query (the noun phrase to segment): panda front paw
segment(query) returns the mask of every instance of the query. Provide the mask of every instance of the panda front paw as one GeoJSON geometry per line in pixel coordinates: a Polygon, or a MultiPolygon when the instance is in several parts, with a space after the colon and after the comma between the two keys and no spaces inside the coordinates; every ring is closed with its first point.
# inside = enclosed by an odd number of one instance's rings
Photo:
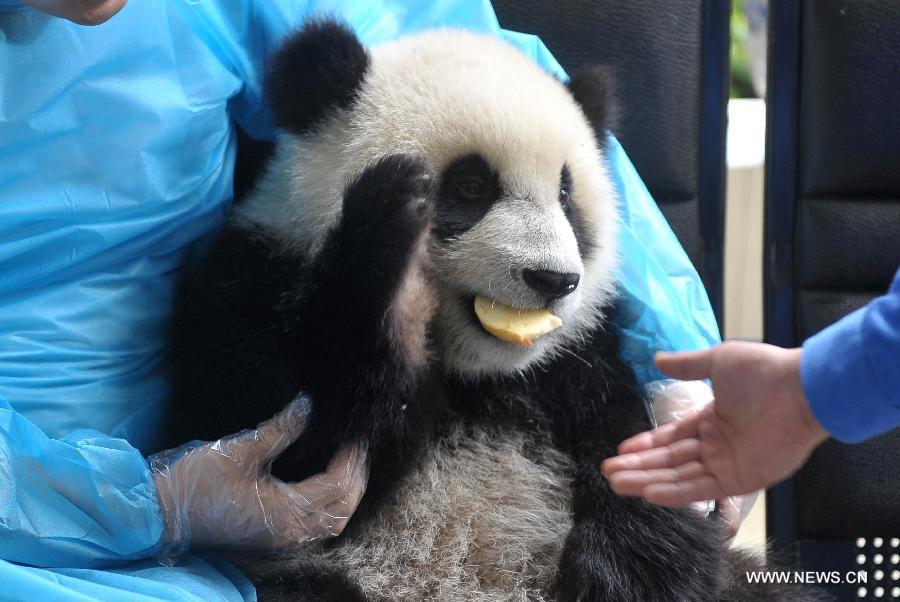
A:
{"type": "Polygon", "coordinates": [[[392,155],[383,158],[367,169],[346,188],[341,221],[330,234],[312,268],[308,290],[315,291],[302,312],[304,323],[296,330],[303,333],[302,359],[307,366],[329,366],[328,370],[317,370],[333,379],[348,378],[356,383],[364,371],[383,372],[387,348],[396,350],[400,335],[397,326],[402,323],[405,348],[422,343],[428,314],[416,301],[430,299],[430,288],[424,285],[423,273],[428,251],[427,239],[435,195],[434,172],[425,160],[405,155],[392,155]],[[336,366],[349,365],[356,372],[354,377],[336,374],[336,366]],[[356,360],[349,361],[349,349],[358,355],[356,360]]]}
{"type": "Polygon", "coordinates": [[[424,159],[407,155],[388,155],[367,169],[346,189],[343,207],[343,227],[346,233],[374,246],[373,251],[390,251],[403,253],[423,234],[429,225],[434,206],[435,180],[434,171],[424,159]]]}

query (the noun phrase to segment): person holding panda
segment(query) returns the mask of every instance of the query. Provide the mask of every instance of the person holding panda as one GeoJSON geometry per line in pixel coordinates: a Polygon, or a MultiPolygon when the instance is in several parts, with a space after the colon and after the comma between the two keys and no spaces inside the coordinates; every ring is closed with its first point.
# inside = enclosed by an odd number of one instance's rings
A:
{"type": "MultiPolygon", "coordinates": [[[[171,292],[169,284],[188,247],[215,223],[231,194],[234,136],[228,108],[245,87],[185,24],[189,11],[179,15],[174,4],[117,0],[1,0],[0,9],[0,329],[0,598],[7,600],[250,600],[256,598],[252,584],[223,558],[203,548],[280,552],[342,532],[364,491],[368,474],[364,449],[340,450],[322,473],[298,483],[283,483],[269,474],[270,462],[302,432],[307,419],[309,401],[301,397],[259,427],[211,442],[194,442],[147,459],[140,450],[152,448],[164,373],[160,359],[171,292]]],[[[304,7],[267,4],[259,8],[300,10],[304,7]]]]}

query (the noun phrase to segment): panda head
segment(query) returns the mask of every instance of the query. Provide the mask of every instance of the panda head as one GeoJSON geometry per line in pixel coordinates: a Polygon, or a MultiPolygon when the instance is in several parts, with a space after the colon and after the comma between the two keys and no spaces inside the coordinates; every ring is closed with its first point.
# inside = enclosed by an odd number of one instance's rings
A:
{"type": "Polygon", "coordinates": [[[422,156],[432,162],[439,179],[429,252],[439,305],[432,325],[448,370],[466,376],[519,372],[550,358],[597,326],[614,288],[617,212],[613,189],[604,164],[602,140],[607,121],[609,88],[602,70],[589,70],[563,85],[515,48],[494,38],[457,30],[433,30],[365,49],[349,28],[331,21],[317,21],[294,34],[274,57],[266,89],[276,125],[283,131],[273,162],[256,193],[240,210],[244,218],[275,231],[279,238],[306,254],[315,254],[340,217],[342,194],[348,182],[380,158],[396,152],[422,156]],[[539,339],[529,349],[500,340],[484,330],[474,314],[473,301],[477,294],[518,309],[547,308],[563,320],[563,326],[539,339]]]}

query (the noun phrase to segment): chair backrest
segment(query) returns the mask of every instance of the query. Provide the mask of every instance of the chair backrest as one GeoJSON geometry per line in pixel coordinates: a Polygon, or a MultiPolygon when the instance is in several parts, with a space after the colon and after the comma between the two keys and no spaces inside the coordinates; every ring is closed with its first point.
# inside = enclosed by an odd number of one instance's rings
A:
{"type": "Polygon", "coordinates": [[[604,64],[613,68],[620,111],[614,131],[702,277],[721,325],[722,311],[726,112],[728,89],[730,2],[723,0],[628,0],[492,0],[503,28],[539,35],[570,75],[587,64],[604,64]]]}
{"type": "MultiPolygon", "coordinates": [[[[819,0],[771,0],[770,21],[765,221],[765,339],[775,345],[794,346],[884,292],[900,262],[900,51],[900,4],[894,2],[819,0]]],[[[873,573],[879,569],[889,578],[900,566],[889,562],[900,549],[889,549],[890,537],[900,537],[900,431],[894,431],[860,446],[851,446],[832,441],[820,447],[796,477],[773,489],[768,498],[769,534],[776,548],[788,551],[799,565],[820,568],[832,565],[836,570],[869,569],[869,592],[874,591],[873,573]],[[856,539],[867,538],[863,549],[856,549],[856,539]],[[860,551],[866,556],[865,564],[856,564],[860,551]],[[879,537],[887,551],[874,549],[879,537]],[[880,552],[883,563],[873,563],[880,552]]],[[[900,583],[888,580],[880,585],[888,593],[900,583]]],[[[857,584],[843,592],[856,593],[857,584]]]]}

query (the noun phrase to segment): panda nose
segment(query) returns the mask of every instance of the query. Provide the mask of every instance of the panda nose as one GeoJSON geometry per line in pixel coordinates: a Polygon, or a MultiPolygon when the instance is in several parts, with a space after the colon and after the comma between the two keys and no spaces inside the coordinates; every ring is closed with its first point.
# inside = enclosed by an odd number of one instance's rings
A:
{"type": "Polygon", "coordinates": [[[541,295],[548,301],[551,301],[563,297],[571,293],[577,288],[580,278],[579,274],[573,273],[568,273],[545,270],[534,270],[526,269],[522,271],[523,280],[528,286],[541,295]]]}

